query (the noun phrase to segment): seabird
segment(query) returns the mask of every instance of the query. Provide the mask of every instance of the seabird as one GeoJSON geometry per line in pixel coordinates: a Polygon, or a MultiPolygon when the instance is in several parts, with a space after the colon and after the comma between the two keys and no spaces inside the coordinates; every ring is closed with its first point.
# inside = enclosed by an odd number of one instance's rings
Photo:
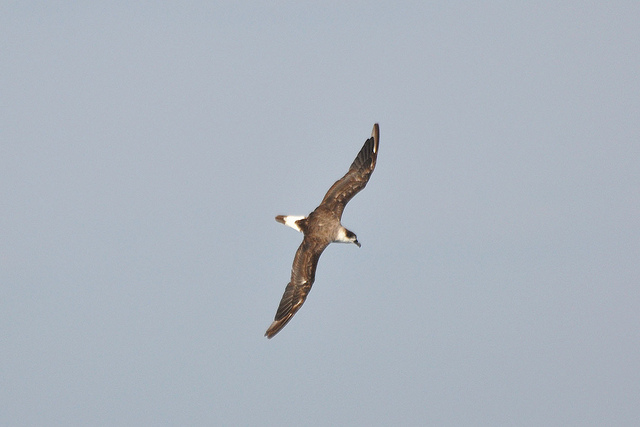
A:
{"type": "Polygon", "coordinates": [[[365,187],[375,167],[378,152],[379,138],[379,127],[377,123],[373,127],[371,137],[366,141],[345,175],[333,184],[324,197],[320,205],[307,217],[277,215],[275,220],[304,234],[304,238],[295,255],[291,272],[291,279],[286,287],[278,308],[273,322],[265,333],[268,338],[275,336],[291,319],[303,304],[314,282],[316,269],[320,255],[331,242],[353,243],[360,247],[357,237],[354,233],[342,226],[341,221],[342,214],[347,203],[360,191],[365,187]]]}

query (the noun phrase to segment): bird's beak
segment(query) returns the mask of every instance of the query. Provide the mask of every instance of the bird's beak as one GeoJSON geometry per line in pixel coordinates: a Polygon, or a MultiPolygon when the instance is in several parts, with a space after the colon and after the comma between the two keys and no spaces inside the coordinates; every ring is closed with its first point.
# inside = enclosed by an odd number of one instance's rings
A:
{"type": "Polygon", "coordinates": [[[356,239],[353,243],[357,245],[359,247],[361,247],[361,245],[356,239]]]}

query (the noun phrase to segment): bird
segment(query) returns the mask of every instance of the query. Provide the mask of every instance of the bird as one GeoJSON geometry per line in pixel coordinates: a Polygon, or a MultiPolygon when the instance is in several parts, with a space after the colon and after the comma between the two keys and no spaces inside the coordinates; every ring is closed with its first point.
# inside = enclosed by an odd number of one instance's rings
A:
{"type": "Polygon", "coordinates": [[[276,221],[305,234],[303,240],[296,252],[291,271],[291,276],[278,307],[274,320],[267,330],[265,336],[270,339],[282,330],[304,303],[314,282],[316,270],[320,256],[328,245],[333,242],[346,243],[352,243],[361,247],[356,235],[341,224],[341,218],[346,205],[352,198],[366,186],[375,167],[378,153],[379,139],[379,126],[377,122],[373,127],[371,137],[367,139],[346,174],[332,185],[317,208],[307,216],[279,215],[275,217],[276,221]]]}

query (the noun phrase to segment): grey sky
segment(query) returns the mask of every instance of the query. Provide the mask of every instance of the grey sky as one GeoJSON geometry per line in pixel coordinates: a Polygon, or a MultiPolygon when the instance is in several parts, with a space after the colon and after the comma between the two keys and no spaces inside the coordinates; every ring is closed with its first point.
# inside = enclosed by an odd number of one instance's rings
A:
{"type": "Polygon", "coordinates": [[[640,3],[619,1],[593,5],[582,2],[513,2],[377,5],[364,2],[267,5],[199,2],[184,5],[118,2],[85,5],[66,2],[6,2],[0,8],[0,397],[1,425],[520,425],[639,425],[640,413],[640,3]],[[276,214],[306,214],[315,208],[330,185],[346,171],[376,121],[381,126],[379,163],[366,189],[348,204],[342,223],[357,234],[362,246],[332,244],[321,257],[315,284],[304,307],[274,340],[264,338],[285,286],[301,235],[273,221],[276,214]]]}

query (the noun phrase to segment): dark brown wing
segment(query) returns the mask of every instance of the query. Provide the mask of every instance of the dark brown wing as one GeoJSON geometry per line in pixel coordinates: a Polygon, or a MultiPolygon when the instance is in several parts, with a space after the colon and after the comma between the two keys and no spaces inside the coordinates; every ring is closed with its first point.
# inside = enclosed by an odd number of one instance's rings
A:
{"type": "Polygon", "coordinates": [[[291,319],[304,303],[309,292],[315,280],[315,274],[319,258],[327,244],[305,237],[298,249],[295,256],[292,268],[291,280],[286,287],[273,322],[264,335],[271,338],[279,332],[291,319]]]}
{"type": "Polygon", "coordinates": [[[379,140],[379,127],[377,123],[373,127],[371,138],[367,140],[351,165],[348,172],[329,189],[321,203],[334,212],[341,218],[345,206],[355,195],[365,187],[375,167],[378,152],[379,140]]]}

